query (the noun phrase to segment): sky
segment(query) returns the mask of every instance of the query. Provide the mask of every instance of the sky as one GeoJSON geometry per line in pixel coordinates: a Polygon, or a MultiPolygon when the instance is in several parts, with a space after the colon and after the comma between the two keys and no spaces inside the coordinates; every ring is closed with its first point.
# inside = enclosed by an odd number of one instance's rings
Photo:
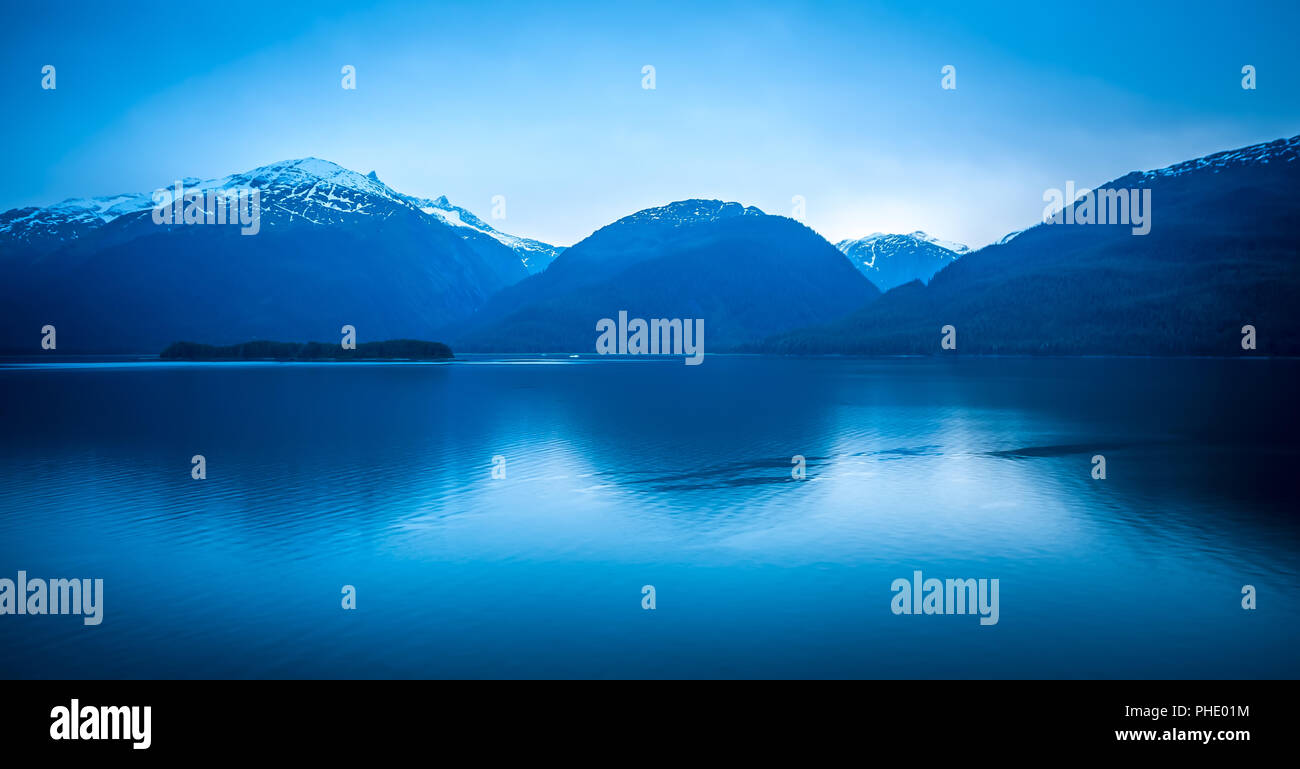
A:
{"type": "Polygon", "coordinates": [[[792,216],[798,195],[805,222],[831,241],[878,232],[924,232],[977,247],[1041,220],[1046,189],[1094,186],[1127,173],[1300,133],[1300,3],[1094,2],[1079,6],[1008,2],[547,2],[222,2],[202,4],[6,3],[0,14],[0,93],[7,108],[0,124],[0,210],[86,196],[150,191],[183,177],[215,178],[290,158],[316,156],[380,178],[400,192],[427,197],[443,195],[507,232],[565,246],[634,211],[686,198],[718,198],[792,216]],[[43,65],[55,65],[56,89],[41,89],[43,65]],[[1257,89],[1241,88],[1244,65],[1256,67],[1257,89]],[[356,67],[355,90],[341,88],[343,65],[356,67]],[[505,220],[489,219],[497,195],[505,197],[505,220]],[[956,89],[940,87],[946,65],[956,68],[956,89]],[[645,65],[654,66],[655,88],[643,88],[645,65]]]}

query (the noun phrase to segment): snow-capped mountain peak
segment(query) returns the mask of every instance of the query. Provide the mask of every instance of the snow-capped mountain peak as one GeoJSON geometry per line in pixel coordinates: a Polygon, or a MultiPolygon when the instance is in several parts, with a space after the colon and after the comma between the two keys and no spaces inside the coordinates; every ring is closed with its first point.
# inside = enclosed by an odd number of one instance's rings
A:
{"type": "Polygon", "coordinates": [[[407,202],[422,213],[450,226],[465,229],[466,235],[470,232],[486,235],[516,252],[531,275],[543,270],[565,249],[535,240],[512,235],[497,230],[466,209],[453,205],[445,195],[432,199],[424,199],[400,196],[407,202]]]}
{"type": "Polygon", "coordinates": [[[70,199],[51,206],[47,210],[63,212],[69,215],[83,214],[97,218],[103,222],[108,222],[123,214],[147,208],[152,205],[150,195],[142,193],[125,193],[118,195],[90,198],[70,199]]]}
{"type": "Polygon", "coordinates": [[[842,251],[850,244],[867,244],[881,242],[905,243],[907,240],[928,243],[959,255],[969,253],[971,249],[964,244],[940,239],[927,233],[918,230],[908,234],[897,234],[876,232],[858,239],[845,239],[835,245],[842,251]]]}
{"type": "Polygon", "coordinates": [[[376,174],[364,175],[328,161],[313,157],[299,159],[282,161],[257,168],[247,172],[207,181],[192,185],[201,189],[250,187],[265,190],[307,190],[294,197],[309,197],[318,192],[322,193],[327,200],[342,193],[354,192],[398,202],[400,195],[379,180],[376,174]]]}
{"type": "MultiPolygon", "coordinates": [[[[327,226],[339,225],[356,216],[391,215],[395,209],[407,209],[455,229],[463,240],[485,235],[514,251],[529,273],[541,272],[563,248],[497,231],[465,209],[452,205],[444,195],[433,199],[414,198],[391,189],[373,170],[364,175],[318,157],[307,157],[276,162],[241,173],[206,180],[191,176],[179,181],[183,193],[250,188],[259,191],[263,224],[270,227],[299,223],[327,226]]],[[[31,245],[54,249],[80,238],[126,214],[149,210],[154,204],[151,192],[71,199],[43,208],[18,209],[0,214],[0,235],[31,245]]],[[[175,190],[175,180],[160,186],[160,190],[175,190]]]]}
{"type": "Polygon", "coordinates": [[[57,247],[76,240],[124,214],[147,209],[152,205],[151,195],[142,193],[123,193],[123,194],[89,198],[71,198],[44,208],[35,207],[11,210],[0,214],[0,237],[25,245],[43,244],[47,247],[57,247]]]}
{"type": "Polygon", "coordinates": [[[911,237],[924,241],[953,252],[962,256],[971,250],[967,245],[951,241],[943,240],[928,234],[922,231],[916,231],[911,233],[911,237]]]}
{"type": "Polygon", "coordinates": [[[909,234],[874,233],[863,238],[842,240],[835,245],[858,269],[882,291],[916,280],[927,282],[943,267],[971,250],[963,244],[938,239],[920,230],[909,234]]]}
{"type": "Polygon", "coordinates": [[[1144,180],[1166,177],[1178,176],[1195,171],[1208,170],[1215,173],[1227,168],[1238,166],[1263,165],[1271,163],[1293,163],[1300,155],[1300,135],[1216,153],[1154,170],[1133,172],[1144,180]]]}
{"type": "Polygon", "coordinates": [[[714,221],[737,216],[761,216],[765,213],[758,208],[734,202],[700,199],[688,199],[670,203],[662,206],[644,209],[618,220],[615,224],[638,222],[659,222],[671,224],[675,226],[700,222],[714,221]]]}

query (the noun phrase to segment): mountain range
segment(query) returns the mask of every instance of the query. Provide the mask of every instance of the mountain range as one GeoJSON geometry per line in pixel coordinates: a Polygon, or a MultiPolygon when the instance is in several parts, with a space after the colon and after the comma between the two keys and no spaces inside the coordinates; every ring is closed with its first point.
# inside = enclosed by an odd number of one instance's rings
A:
{"type": "Polygon", "coordinates": [[[459,352],[593,352],[597,320],[626,311],[633,317],[706,319],[706,349],[784,353],[939,353],[940,326],[957,328],[957,353],[1239,354],[1242,325],[1258,328],[1259,353],[1300,354],[1295,305],[1300,216],[1294,193],[1300,180],[1300,136],[1209,155],[1155,171],[1133,172],[1098,188],[1150,191],[1153,227],[1139,236],[1128,225],[1037,224],[977,251],[924,234],[877,234],[833,245],[797,221],[728,201],[684,200],[630,214],[566,249],[504,233],[444,197],[422,198],[397,192],[379,180],[315,158],[287,161],[214,180],[183,179],[185,192],[240,188],[259,190],[261,213],[259,234],[244,237],[237,227],[154,223],[152,196],[137,192],[0,213],[0,303],[0,350],[38,352],[42,325],[57,325],[60,352],[156,352],[179,339],[218,345],[260,340],[337,340],[342,324],[355,325],[362,340],[409,338],[447,341],[459,352]]]}
{"type": "Polygon", "coordinates": [[[1038,224],[954,261],[925,285],[917,281],[896,288],[847,317],[822,326],[777,335],[749,348],[768,352],[874,354],[939,353],[940,328],[951,324],[957,331],[957,351],[987,354],[1191,355],[1300,354],[1300,267],[1300,208],[1295,191],[1300,188],[1299,136],[1218,153],[1153,171],[1133,172],[1100,186],[1097,190],[1133,190],[1150,195],[1151,230],[1140,236],[1127,224],[1038,224]],[[1256,350],[1242,350],[1243,326],[1256,328],[1256,350]]]}

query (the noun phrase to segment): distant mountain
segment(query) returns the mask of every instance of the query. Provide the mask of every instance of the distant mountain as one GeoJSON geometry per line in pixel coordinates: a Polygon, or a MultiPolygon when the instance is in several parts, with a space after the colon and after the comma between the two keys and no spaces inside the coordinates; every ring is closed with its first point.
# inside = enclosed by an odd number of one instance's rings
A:
{"type": "Polygon", "coordinates": [[[938,272],[960,256],[970,252],[967,246],[938,239],[920,231],[909,234],[892,234],[876,233],[862,238],[837,242],[834,246],[845,254],[859,271],[882,291],[916,280],[927,282],[938,272]]]}
{"type": "Polygon", "coordinates": [[[502,291],[476,312],[465,329],[447,337],[457,351],[595,352],[596,322],[626,310],[631,318],[704,318],[706,350],[719,351],[800,326],[834,320],[880,294],[822,237],[798,222],[735,203],[712,200],[687,200],[638,212],[610,224],[560,254],[549,269],[502,291]]]}
{"type": "Polygon", "coordinates": [[[225,345],[253,338],[332,338],[344,324],[355,325],[362,340],[409,337],[428,338],[432,330],[468,316],[491,295],[547,266],[557,248],[497,231],[443,198],[425,201],[393,191],[373,173],[367,176],[315,158],[286,161],[215,180],[183,179],[184,193],[246,188],[260,191],[260,223],[256,235],[241,235],[238,225],[155,224],[150,193],[67,201],[50,207],[17,209],[0,214],[0,264],[7,278],[0,287],[0,349],[36,350],[42,325],[56,325],[60,352],[154,352],[180,338],[225,345]]]}
{"type": "MultiPolygon", "coordinates": [[[[1134,190],[1151,196],[1151,230],[1140,236],[1127,224],[1039,224],[963,257],[935,275],[928,286],[916,282],[900,286],[841,321],[776,336],[753,349],[796,353],[940,353],[940,327],[953,324],[957,331],[957,353],[1016,353],[1171,355],[1300,354],[1300,197],[1300,136],[1215,154],[1154,171],[1134,172],[1099,187],[1106,190],[1134,190]],[[1241,343],[1243,325],[1256,327],[1257,351],[1243,351],[1241,343]]],[[[1072,210],[1082,217],[1082,200],[1072,210]]]]}

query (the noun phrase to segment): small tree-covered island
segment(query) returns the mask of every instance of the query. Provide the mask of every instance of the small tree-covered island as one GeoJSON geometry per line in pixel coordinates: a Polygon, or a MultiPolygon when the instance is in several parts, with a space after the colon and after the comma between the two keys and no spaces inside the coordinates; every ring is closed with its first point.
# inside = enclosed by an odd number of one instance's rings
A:
{"type": "Polygon", "coordinates": [[[338,343],[305,342],[301,343],[256,340],[227,346],[218,346],[184,341],[171,344],[160,355],[161,360],[203,361],[260,360],[295,361],[340,361],[395,360],[433,361],[453,359],[454,355],[448,346],[439,342],[405,339],[357,343],[354,348],[344,348],[338,343]]]}

